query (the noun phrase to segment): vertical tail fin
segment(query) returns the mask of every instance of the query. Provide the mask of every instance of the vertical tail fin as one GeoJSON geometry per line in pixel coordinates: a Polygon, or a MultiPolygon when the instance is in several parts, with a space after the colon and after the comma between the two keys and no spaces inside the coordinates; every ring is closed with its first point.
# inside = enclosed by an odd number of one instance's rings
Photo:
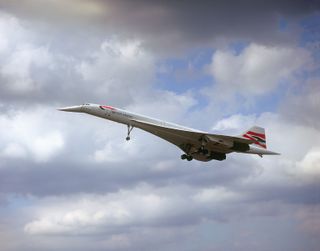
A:
{"type": "Polygon", "coordinates": [[[253,144],[255,145],[266,149],[267,147],[266,142],[265,129],[261,127],[255,126],[253,126],[246,132],[241,136],[248,139],[249,139],[255,142],[253,144]]]}

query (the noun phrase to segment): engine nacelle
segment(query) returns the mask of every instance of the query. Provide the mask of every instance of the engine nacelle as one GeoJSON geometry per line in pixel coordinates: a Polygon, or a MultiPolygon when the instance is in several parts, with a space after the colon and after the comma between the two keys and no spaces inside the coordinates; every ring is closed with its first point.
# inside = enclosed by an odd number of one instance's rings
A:
{"type": "Polygon", "coordinates": [[[226,159],[226,154],[224,153],[215,152],[211,152],[210,155],[210,159],[213,159],[221,161],[226,159]]]}
{"type": "Polygon", "coordinates": [[[250,150],[250,149],[249,145],[245,143],[235,142],[234,141],[232,148],[230,149],[241,152],[245,152],[249,150],[250,150]]]}

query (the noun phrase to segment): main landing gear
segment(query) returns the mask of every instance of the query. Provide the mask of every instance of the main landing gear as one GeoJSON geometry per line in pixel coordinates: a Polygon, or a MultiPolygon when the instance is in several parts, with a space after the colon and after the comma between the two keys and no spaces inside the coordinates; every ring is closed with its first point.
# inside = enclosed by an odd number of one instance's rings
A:
{"type": "Polygon", "coordinates": [[[187,159],[189,161],[190,161],[194,158],[190,155],[184,154],[182,154],[181,157],[182,160],[187,159]]]}
{"type": "Polygon", "coordinates": [[[186,154],[182,154],[181,157],[182,160],[187,159],[185,160],[191,161],[193,158],[192,154],[193,155],[198,159],[206,159],[209,153],[208,149],[205,148],[206,144],[208,143],[208,139],[204,136],[202,136],[199,138],[199,142],[201,142],[201,144],[199,148],[196,148],[196,146],[189,144],[182,145],[181,148],[186,154]],[[199,156],[200,154],[200,158],[199,156]]]}
{"type": "Polygon", "coordinates": [[[129,141],[130,139],[130,134],[133,128],[134,127],[128,124],[127,126],[128,128],[126,140],[129,141]]]}
{"type": "Polygon", "coordinates": [[[190,161],[193,159],[192,155],[190,155],[191,150],[192,146],[191,144],[185,144],[181,146],[181,149],[187,154],[182,154],[181,157],[182,161],[183,160],[187,159],[185,160],[190,161]]]}
{"type": "Polygon", "coordinates": [[[201,146],[198,150],[197,153],[200,153],[204,155],[206,155],[210,152],[208,150],[203,147],[205,146],[201,146]]]}

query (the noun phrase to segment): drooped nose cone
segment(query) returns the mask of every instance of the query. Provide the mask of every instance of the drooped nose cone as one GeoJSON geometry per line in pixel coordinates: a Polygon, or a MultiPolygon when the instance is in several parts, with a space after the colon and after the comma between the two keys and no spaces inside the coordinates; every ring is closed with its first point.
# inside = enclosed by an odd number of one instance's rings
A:
{"type": "Polygon", "coordinates": [[[60,108],[58,108],[59,111],[74,112],[82,112],[82,105],[78,106],[72,106],[60,108]]]}

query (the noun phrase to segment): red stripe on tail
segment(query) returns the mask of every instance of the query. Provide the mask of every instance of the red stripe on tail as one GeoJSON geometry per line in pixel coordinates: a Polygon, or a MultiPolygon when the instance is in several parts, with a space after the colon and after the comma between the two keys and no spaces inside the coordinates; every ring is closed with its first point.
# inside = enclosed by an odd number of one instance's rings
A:
{"type": "Polygon", "coordinates": [[[261,143],[259,142],[255,139],[246,134],[242,136],[253,141],[254,143],[255,144],[260,146],[266,149],[266,144],[261,143]]]}
{"type": "Polygon", "coordinates": [[[265,134],[256,133],[256,132],[249,131],[245,134],[248,135],[246,134],[257,136],[263,138],[261,139],[265,139],[265,134]]]}

